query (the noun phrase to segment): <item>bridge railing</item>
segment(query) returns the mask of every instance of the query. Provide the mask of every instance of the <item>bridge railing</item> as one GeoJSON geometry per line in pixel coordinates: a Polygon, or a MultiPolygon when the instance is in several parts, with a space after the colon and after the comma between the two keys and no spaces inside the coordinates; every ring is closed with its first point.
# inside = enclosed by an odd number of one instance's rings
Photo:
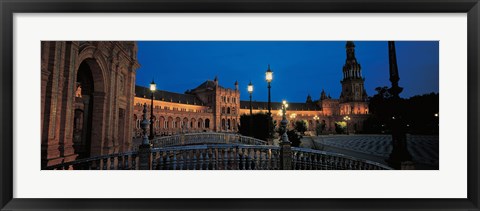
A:
{"type": "Polygon", "coordinates": [[[147,157],[149,157],[148,161],[143,161],[139,159],[139,155],[140,151],[133,151],[125,153],[119,153],[82,159],[47,167],[46,170],[65,170],[69,169],[80,170],[134,170],[139,169],[140,162],[146,162],[147,169],[158,170],[278,170],[282,169],[289,170],[391,170],[392,168],[382,164],[345,155],[310,149],[292,147],[290,151],[278,146],[266,145],[224,144],[204,144],[202,145],[176,146],[171,147],[153,148],[149,149],[147,157]],[[288,165],[284,166],[281,161],[282,153],[287,155],[282,157],[288,165]]]}
{"type": "Polygon", "coordinates": [[[191,133],[187,134],[183,134],[156,138],[151,141],[154,148],[166,147],[173,146],[196,145],[201,144],[236,144],[259,145],[266,145],[267,143],[262,140],[237,134],[227,133],[191,133]]]}
{"type": "Polygon", "coordinates": [[[292,147],[292,169],[295,170],[392,170],[392,168],[382,164],[375,162],[367,160],[360,159],[353,157],[341,154],[309,149],[305,148],[300,148],[292,147]]]}
{"type": "Polygon", "coordinates": [[[141,145],[130,152],[112,154],[77,160],[48,167],[45,169],[82,169],[105,170],[138,169],[147,170],[151,169],[166,170],[274,170],[280,169],[285,170],[378,170],[391,168],[382,164],[374,162],[340,154],[303,148],[291,147],[289,143],[282,142],[281,146],[266,145],[266,142],[256,139],[235,134],[221,133],[198,133],[194,134],[184,134],[154,139],[152,144],[141,145]]]}
{"type": "Polygon", "coordinates": [[[260,145],[221,144],[210,144],[206,145],[197,145],[173,147],[157,148],[152,149],[152,169],[159,170],[275,170],[280,168],[279,163],[279,147],[274,146],[260,145]]]}
{"type": "Polygon", "coordinates": [[[152,169],[161,170],[277,170],[281,169],[302,170],[388,170],[393,168],[374,162],[340,154],[316,150],[301,148],[291,148],[291,154],[286,156],[286,161],[291,163],[288,168],[284,167],[280,161],[282,148],[277,146],[267,145],[218,144],[209,144],[205,145],[199,145],[156,148],[152,149],[152,169]]]}
{"type": "Polygon", "coordinates": [[[92,157],[83,159],[79,159],[74,161],[62,163],[55,165],[49,166],[44,169],[48,170],[70,170],[68,169],[75,170],[134,170],[138,169],[137,163],[139,162],[138,157],[138,151],[131,151],[129,152],[112,154],[92,157]]]}

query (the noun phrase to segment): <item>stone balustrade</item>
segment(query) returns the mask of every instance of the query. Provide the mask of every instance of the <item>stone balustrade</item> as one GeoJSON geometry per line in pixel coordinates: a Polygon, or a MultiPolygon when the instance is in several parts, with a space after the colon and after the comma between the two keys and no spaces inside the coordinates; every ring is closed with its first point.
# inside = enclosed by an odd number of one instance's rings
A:
{"type": "Polygon", "coordinates": [[[203,144],[235,144],[258,145],[266,145],[267,143],[262,140],[250,137],[237,134],[227,133],[215,133],[193,133],[170,136],[161,137],[153,139],[151,142],[154,148],[174,146],[194,145],[203,144]]]}
{"type": "Polygon", "coordinates": [[[279,147],[274,146],[260,145],[223,144],[208,144],[206,145],[197,145],[173,147],[157,148],[152,149],[152,169],[161,170],[274,170],[279,169],[279,147]]]}
{"type": "Polygon", "coordinates": [[[297,170],[392,170],[392,168],[382,164],[367,160],[360,159],[346,155],[328,152],[303,148],[292,147],[292,169],[297,170]]]}
{"type": "MultiPolygon", "coordinates": [[[[156,148],[152,149],[152,169],[161,170],[277,170],[282,169],[280,162],[280,154],[281,148],[277,146],[265,145],[220,144],[208,144],[204,145],[198,145],[156,148]]],[[[344,155],[316,150],[292,147],[291,165],[293,170],[387,170],[392,168],[381,164],[344,155]]]]}
{"type": "Polygon", "coordinates": [[[47,167],[46,170],[134,170],[138,169],[137,165],[138,161],[137,155],[137,151],[130,151],[132,152],[109,154],[110,155],[97,156],[89,158],[81,159],[69,162],[51,166],[47,167]]]}
{"type": "Polygon", "coordinates": [[[153,144],[142,145],[137,151],[100,156],[86,159],[82,159],[49,167],[48,169],[81,169],[104,170],[136,169],[169,170],[391,170],[391,168],[382,164],[345,155],[311,149],[292,147],[288,144],[279,146],[266,145],[264,141],[235,134],[219,133],[202,133],[200,134],[185,134],[155,139],[153,144]]]}

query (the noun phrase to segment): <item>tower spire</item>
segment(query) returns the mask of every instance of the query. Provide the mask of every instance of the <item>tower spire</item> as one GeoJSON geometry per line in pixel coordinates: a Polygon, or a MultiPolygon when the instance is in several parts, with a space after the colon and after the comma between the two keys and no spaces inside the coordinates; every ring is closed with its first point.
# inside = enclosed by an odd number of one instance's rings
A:
{"type": "Polygon", "coordinates": [[[359,65],[355,56],[355,45],[353,41],[347,41],[346,44],[346,59],[345,64],[343,68],[343,80],[347,79],[362,78],[361,72],[361,68],[360,63],[359,65]]]}
{"type": "Polygon", "coordinates": [[[321,95],[320,99],[322,100],[327,99],[327,96],[323,88],[322,89],[321,95]]]}
{"type": "Polygon", "coordinates": [[[355,45],[353,41],[347,41],[345,46],[346,50],[346,60],[342,70],[343,74],[343,80],[341,80],[342,87],[342,91],[340,97],[340,102],[365,101],[367,98],[364,88],[364,79],[361,72],[361,67],[357,60],[355,56],[355,45]]]}

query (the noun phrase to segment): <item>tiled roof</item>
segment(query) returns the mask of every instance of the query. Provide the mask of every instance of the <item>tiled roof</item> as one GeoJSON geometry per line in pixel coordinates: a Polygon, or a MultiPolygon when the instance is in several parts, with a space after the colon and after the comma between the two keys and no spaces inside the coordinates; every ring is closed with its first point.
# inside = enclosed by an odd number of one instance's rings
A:
{"type": "MultiPolygon", "coordinates": [[[[170,92],[162,90],[156,90],[154,95],[154,99],[169,102],[198,105],[203,105],[203,102],[194,95],[189,94],[185,94],[170,92]]],[[[140,86],[136,86],[135,89],[135,96],[150,99],[151,96],[150,91],[148,88],[140,86]]]]}
{"type": "Polygon", "coordinates": [[[215,82],[210,80],[208,80],[204,82],[194,89],[192,90],[207,89],[213,89],[215,86],[215,82]]]}
{"type": "MultiPolygon", "coordinates": [[[[309,111],[317,110],[321,110],[321,107],[314,103],[290,103],[289,101],[288,106],[288,110],[301,110],[306,111],[311,110],[309,111]]],[[[252,101],[252,108],[255,109],[260,109],[264,110],[268,109],[268,102],[264,102],[252,101]]],[[[283,103],[279,102],[271,102],[271,108],[272,110],[276,110],[281,109],[283,103]]],[[[241,109],[249,109],[249,101],[240,101],[240,105],[241,109]]]]}
{"type": "MultiPolygon", "coordinates": [[[[215,82],[211,80],[208,80],[206,81],[195,88],[190,91],[193,91],[207,89],[213,90],[215,87],[215,82]]],[[[219,85],[220,88],[224,88],[223,87],[219,85]]]]}

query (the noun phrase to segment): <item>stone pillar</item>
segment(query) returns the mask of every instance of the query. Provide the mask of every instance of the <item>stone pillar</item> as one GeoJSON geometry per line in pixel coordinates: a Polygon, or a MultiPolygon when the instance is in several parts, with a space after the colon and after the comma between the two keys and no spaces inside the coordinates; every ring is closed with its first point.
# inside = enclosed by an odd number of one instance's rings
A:
{"type": "MultiPolygon", "coordinates": [[[[125,112],[127,122],[125,125],[125,131],[126,129],[125,137],[125,141],[123,145],[120,149],[120,151],[124,151],[123,152],[131,150],[133,133],[135,126],[132,124],[135,111],[134,112],[135,106],[134,107],[135,100],[134,102],[135,92],[135,76],[136,72],[135,67],[132,66],[129,70],[127,76],[128,77],[124,80],[128,82],[127,83],[125,90],[126,98],[126,114],[125,112]]],[[[137,118],[140,118],[140,115],[138,115],[137,118]]]]}
{"type": "Polygon", "coordinates": [[[41,60],[45,63],[41,65],[46,68],[42,73],[42,80],[47,79],[42,82],[42,89],[45,89],[45,93],[42,97],[44,100],[43,104],[44,104],[42,120],[42,144],[41,148],[42,152],[42,168],[44,167],[61,163],[63,160],[60,155],[60,145],[58,135],[58,128],[59,120],[58,113],[59,89],[60,67],[61,51],[62,47],[61,42],[48,42],[48,58],[41,60]]]}
{"type": "Polygon", "coordinates": [[[143,144],[141,145],[140,145],[138,150],[139,164],[139,170],[151,170],[152,168],[151,164],[152,162],[152,155],[151,148],[152,150],[151,144],[143,144]]]}
{"type": "Polygon", "coordinates": [[[291,142],[288,140],[287,129],[288,120],[286,118],[286,109],[287,105],[283,103],[282,107],[282,111],[281,132],[282,133],[280,147],[280,169],[283,170],[292,170],[292,159],[291,142]]]}
{"type": "Polygon", "coordinates": [[[152,152],[151,151],[152,147],[147,134],[147,130],[150,124],[149,119],[148,121],[146,116],[147,110],[147,105],[145,102],[143,112],[143,119],[141,123],[141,125],[143,133],[143,138],[142,143],[139,147],[138,153],[139,161],[139,170],[151,170],[152,156],[152,152]]]}
{"type": "Polygon", "coordinates": [[[286,131],[282,136],[282,141],[280,144],[280,169],[283,170],[292,170],[292,159],[291,142],[288,141],[288,137],[286,133],[286,131]]]}
{"type": "MultiPolygon", "coordinates": [[[[92,92],[93,104],[92,117],[92,121],[96,127],[92,127],[91,146],[91,152],[90,157],[98,156],[103,154],[103,146],[105,139],[105,135],[106,127],[105,129],[106,119],[106,93],[102,92],[92,92]]],[[[109,153],[104,153],[107,154],[109,153]]]]}
{"type": "Polygon", "coordinates": [[[76,84],[76,70],[75,70],[78,51],[78,47],[75,43],[71,42],[66,42],[64,49],[63,75],[62,100],[61,105],[62,109],[61,122],[63,128],[60,132],[61,148],[63,148],[62,155],[64,158],[64,162],[69,162],[75,160],[78,155],[75,152],[73,146],[73,132],[74,116],[75,108],[74,108],[76,84]]]}
{"type": "MultiPolygon", "coordinates": [[[[116,95],[116,80],[118,68],[118,63],[116,57],[113,55],[107,68],[109,69],[110,77],[104,81],[108,81],[108,85],[106,89],[108,90],[108,95],[106,101],[107,107],[106,114],[107,112],[106,121],[106,125],[105,138],[104,142],[103,147],[104,154],[108,154],[118,152],[115,148],[117,145],[118,139],[116,135],[116,124],[115,120],[117,116],[118,104],[119,99],[116,95]]],[[[114,50],[111,54],[117,54],[114,50]]]]}

